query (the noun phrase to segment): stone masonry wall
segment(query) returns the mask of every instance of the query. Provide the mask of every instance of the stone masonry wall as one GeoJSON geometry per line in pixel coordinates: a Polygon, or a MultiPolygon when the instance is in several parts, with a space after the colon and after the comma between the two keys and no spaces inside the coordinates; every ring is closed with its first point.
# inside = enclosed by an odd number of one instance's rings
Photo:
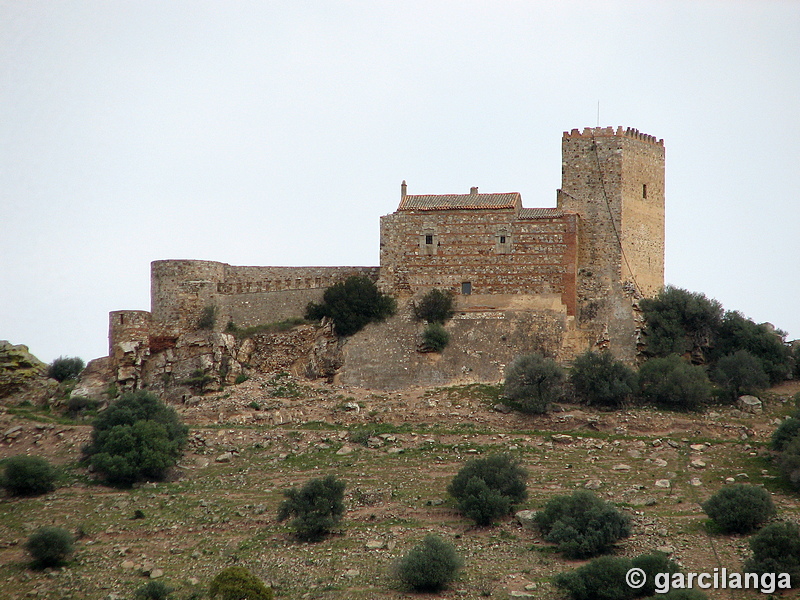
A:
{"type": "Polygon", "coordinates": [[[462,293],[462,284],[469,282],[471,294],[560,294],[570,314],[575,314],[575,298],[578,218],[576,214],[562,213],[551,217],[520,219],[515,209],[462,210],[400,211],[381,217],[381,285],[385,291],[395,294],[411,294],[434,287],[449,289],[458,294],[462,293]]]}

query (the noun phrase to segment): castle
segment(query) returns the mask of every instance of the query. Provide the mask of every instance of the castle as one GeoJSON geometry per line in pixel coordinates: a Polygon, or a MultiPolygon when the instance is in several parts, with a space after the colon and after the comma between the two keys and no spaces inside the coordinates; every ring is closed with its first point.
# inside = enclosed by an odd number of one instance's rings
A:
{"type": "Polygon", "coordinates": [[[414,355],[416,324],[403,312],[384,326],[384,334],[361,333],[344,343],[343,376],[351,383],[384,387],[459,379],[459,374],[480,379],[495,379],[515,353],[539,350],[566,361],[588,348],[607,348],[623,360],[634,360],[639,329],[635,300],[655,294],[664,284],[664,142],[634,129],[588,128],[562,134],[562,184],[555,208],[524,208],[519,193],[480,193],[474,186],[468,194],[410,195],[403,181],[398,210],[380,218],[380,267],[240,267],[212,261],[166,260],[151,263],[151,311],[115,311],[110,314],[109,353],[119,381],[129,380],[151,357],[178,345],[180,337],[197,329],[196,324],[205,307],[215,307],[218,333],[231,321],[242,328],[302,315],[308,301],[319,301],[326,287],[351,275],[366,275],[377,282],[381,290],[398,298],[401,308],[420,293],[435,287],[454,291],[459,312],[448,328],[474,342],[436,361],[414,355]],[[396,373],[386,367],[386,356],[394,357],[396,373]],[[492,351],[498,341],[504,350],[492,351]]]}

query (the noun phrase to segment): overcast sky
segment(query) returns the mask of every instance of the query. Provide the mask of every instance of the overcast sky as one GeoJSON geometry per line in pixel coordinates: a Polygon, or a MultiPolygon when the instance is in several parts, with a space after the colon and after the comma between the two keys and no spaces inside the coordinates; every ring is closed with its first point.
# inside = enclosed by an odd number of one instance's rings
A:
{"type": "Polygon", "coordinates": [[[396,210],[403,178],[411,194],[520,191],[526,207],[554,207],[561,172],[561,132],[599,124],[603,126],[633,127],[665,140],[667,185],[666,282],[704,293],[760,322],[769,321],[800,339],[800,241],[800,2],[752,1],[537,2],[533,1],[316,2],[40,1],[0,0],[0,338],[26,345],[46,363],[63,354],[90,359],[107,354],[107,312],[122,309],[149,309],[149,265],[152,260],[186,258],[215,260],[237,265],[378,265],[379,216],[396,210]]]}

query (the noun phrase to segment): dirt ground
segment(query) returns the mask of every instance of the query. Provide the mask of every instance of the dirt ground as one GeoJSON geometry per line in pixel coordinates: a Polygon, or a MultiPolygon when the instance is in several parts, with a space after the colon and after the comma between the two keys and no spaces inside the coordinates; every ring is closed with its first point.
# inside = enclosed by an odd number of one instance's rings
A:
{"type": "MultiPolygon", "coordinates": [[[[782,484],[771,461],[767,442],[778,421],[795,407],[789,398],[800,390],[800,383],[790,382],[763,395],[764,413],[753,416],[722,405],[694,415],[637,408],[609,413],[565,404],[549,415],[535,417],[497,411],[497,386],[475,385],[387,393],[296,380],[288,377],[260,377],[175,407],[191,429],[186,454],[167,480],[122,490],[99,485],[78,462],[91,430],[89,421],[70,421],[51,413],[7,404],[0,414],[0,460],[17,454],[37,454],[63,467],[61,488],[37,498],[0,498],[0,599],[125,600],[152,577],[176,587],[179,600],[204,590],[214,575],[227,565],[244,565],[274,587],[277,598],[384,599],[405,597],[389,577],[392,563],[430,531],[452,540],[466,565],[453,586],[436,598],[559,598],[560,592],[549,583],[553,575],[581,564],[562,559],[536,534],[510,517],[494,527],[476,528],[459,515],[445,490],[451,478],[468,459],[501,451],[513,454],[529,471],[529,498],[518,509],[538,509],[551,497],[587,487],[626,510],[635,522],[632,536],[618,545],[619,555],[632,556],[661,548],[690,572],[738,571],[749,554],[747,538],[709,533],[700,503],[731,480],[763,485],[772,493],[781,518],[800,521],[799,498],[782,484]],[[347,511],[340,530],[321,543],[302,544],[275,518],[284,489],[330,473],[346,481],[347,511]],[[74,555],[67,567],[41,572],[31,570],[22,544],[33,529],[53,523],[79,534],[74,555]]],[[[709,598],[766,598],[757,591],[708,590],[709,598]]]]}

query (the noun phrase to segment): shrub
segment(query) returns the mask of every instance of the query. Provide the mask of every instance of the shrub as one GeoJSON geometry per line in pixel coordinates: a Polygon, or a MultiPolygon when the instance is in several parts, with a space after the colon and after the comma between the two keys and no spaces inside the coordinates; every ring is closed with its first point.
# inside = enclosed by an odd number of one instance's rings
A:
{"type": "Polygon", "coordinates": [[[67,406],[67,412],[71,418],[76,418],[85,411],[94,411],[98,405],[98,401],[82,396],[71,396],[68,401],[67,406]]]}
{"type": "Polygon", "coordinates": [[[634,371],[622,362],[618,361],[608,352],[597,352],[588,351],[575,358],[570,374],[570,380],[578,400],[589,405],[597,405],[609,407],[617,407],[623,405],[632,395],[636,388],[636,375],[634,371]]]}
{"type": "Polygon", "coordinates": [[[671,589],[667,594],[658,594],[647,599],[648,600],[707,600],[708,596],[704,593],[697,589],[691,588],[685,588],[683,589],[671,589]]]}
{"type": "Polygon", "coordinates": [[[504,386],[504,396],[522,412],[533,414],[542,414],[546,412],[549,405],[562,397],[563,393],[564,372],[554,360],[546,358],[539,354],[528,354],[516,358],[507,369],[504,386]]]}
{"type": "Polygon", "coordinates": [[[337,335],[348,336],[355,334],[370,322],[381,321],[394,314],[396,307],[395,301],[392,297],[385,295],[378,291],[376,284],[369,278],[365,276],[351,276],[344,281],[333,285],[324,292],[322,304],[309,303],[306,310],[306,319],[317,320],[326,317],[332,318],[337,335]]]}
{"type": "Polygon", "coordinates": [[[800,585],[800,529],[797,524],[789,522],[778,522],[767,525],[750,538],[749,542],[753,555],[744,565],[745,572],[766,573],[789,573],[794,587],[800,585]]]}
{"type": "Polygon", "coordinates": [[[57,471],[46,459],[36,456],[18,455],[10,458],[6,461],[3,477],[0,483],[10,495],[17,496],[30,496],[43,494],[53,490],[57,476],[57,471]]]}
{"type": "Polygon", "coordinates": [[[58,527],[48,527],[41,527],[29,537],[25,545],[26,549],[34,559],[33,566],[37,568],[57,567],[64,563],[73,550],[73,535],[65,529],[58,527]]]}
{"type": "Polygon", "coordinates": [[[720,358],[712,372],[712,379],[721,386],[733,400],[742,394],[751,393],[757,393],[769,386],[769,378],[763,368],[761,361],[746,350],[740,350],[732,354],[720,358]]]}
{"type": "Polygon", "coordinates": [[[215,576],[209,587],[209,596],[212,600],[218,598],[222,600],[273,600],[273,590],[268,587],[257,577],[244,567],[228,567],[215,576]]]}
{"type": "Polygon", "coordinates": [[[458,556],[453,545],[430,533],[420,544],[413,548],[395,564],[395,573],[400,581],[414,591],[425,592],[437,592],[445,588],[455,577],[463,564],[462,560],[458,556]]]}
{"type": "Polygon", "coordinates": [[[785,380],[790,374],[792,369],[791,348],[784,343],[784,333],[766,324],[757,324],[740,313],[733,311],[727,311],[723,318],[716,336],[713,354],[714,358],[718,358],[744,350],[758,358],[771,384],[775,384],[785,380]]]}
{"type": "Polygon", "coordinates": [[[167,600],[175,589],[160,581],[150,581],[136,590],[133,597],[139,600],[167,600]]]}
{"type": "Polygon", "coordinates": [[[771,448],[776,451],[783,451],[786,447],[800,432],[800,419],[796,416],[792,416],[784,419],[773,433],[771,439],[771,448]]]}
{"type": "Polygon", "coordinates": [[[423,347],[424,349],[436,352],[441,352],[448,344],[450,339],[450,335],[442,325],[438,323],[430,323],[425,329],[423,333],[423,347]]]}
{"type": "Polygon", "coordinates": [[[649,554],[637,556],[631,561],[632,567],[641,569],[646,573],[645,584],[638,591],[638,596],[647,596],[655,594],[656,590],[655,581],[656,574],[661,573],[671,574],[680,572],[680,568],[678,564],[672,560],[664,552],[654,552],[649,554]]]}
{"type": "Polygon", "coordinates": [[[795,436],[785,444],[783,450],[777,457],[777,463],[780,470],[787,481],[796,488],[800,489],[800,436],[795,436]]]}
{"type": "Polygon", "coordinates": [[[212,305],[204,307],[197,322],[197,328],[201,330],[213,330],[216,324],[217,312],[217,307],[212,305]]]}
{"type": "Polygon", "coordinates": [[[535,522],[547,541],[558,545],[558,550],[568,558],[588,558],[609,551],[618,540],[629,536],[631,529],[630,518],[611,505],[605,502],[588,490],[579,490],[568,496],[555,497],[548,502],[543,510],[535,514],[535,522]]]}
{"type": "Polygon", "coordinates": [[[456,499],[459,510],[467,517],[473,520],[479,525],[490,525],[495,519],[508,514],[515,504],[523,501],[527,496],[526,483],[528,475],[524,468],[509,455],[501,454],[469,461],[457,474],[448,487],[448,492],[456,499]]]}
{"type": "Polygon", "coordinates": [[[187,435],[187,427],[181,423],[176,412],[161,401],[154,394],[144,391],[125,393],[97,417],[93,427],[91,442],[84,450],[91,464],[110,484],[129,485],[137,481],[148,479],[162,479],[168,469],[180,459],[187,435]]]}
{"type": "Polygon", "coordinates": [[[637,591],[627,585],[625,577],[632,564],[630,560],[622,557],[600,557],[572,571],[561,573],[555,576],[554,581],[556,586],[566,591],[573,600],[629,600],[637,597],[637,591]]]}
{"type": "Polygon", "coordinates": [[[645,329],[646,351],[649,356],[666,356],[670,354],[683,355],[689,353],[698,358],[706,358],[722,320],[723,310],[719,302],[704,295],[668,285],[663,288],[656,297],[641,299],[640,304],[646,323],[645,329]]]}
{"type": "Polygon", "coordinates": [[[690,364],[675,354],[667,357],[650,359],[640,367],[638,378],[642,400],[667,408],[682,410],[697,410],[711,398],[711,385],[703,367],[690,364]]]}
{"type": "Polygon", "coordinates": [[[427,292],[414,306],[414,313],[417,319],[426,321],[431,324],[436,323],[442,324],[454,315],[454,295],[452,291],[434,288],[427,292]]]}
{"type": "Polygon", "coordinates": [[[78,357],[62,357],[56,359],[49,365],[47,373],[48,377],[56,380],[60,382],[76,379],[83,370],[85,366],[84,361],[78,357]]]}
{"type": "Polygon", "coordinates": [[[291,526],[295,531],[298,538],[304,541],[317,541],[325,537],[340,522],[345,510],[343,499],[345,483],[337,480],[332,474],[324,478],[310,480],[300,489],[294,488],[283,491],[286,498],[279,507],[278,520],[282,521],[292,516],[291,526]]]}
{"type": "Polygon", "coordinates": [[[702,505],[704,512],[726,533],[748,533],[756,529],[775,514],[775,508],[769,493],[762,488],[750,485],[737,484],[722,488],[702,505]]]}

